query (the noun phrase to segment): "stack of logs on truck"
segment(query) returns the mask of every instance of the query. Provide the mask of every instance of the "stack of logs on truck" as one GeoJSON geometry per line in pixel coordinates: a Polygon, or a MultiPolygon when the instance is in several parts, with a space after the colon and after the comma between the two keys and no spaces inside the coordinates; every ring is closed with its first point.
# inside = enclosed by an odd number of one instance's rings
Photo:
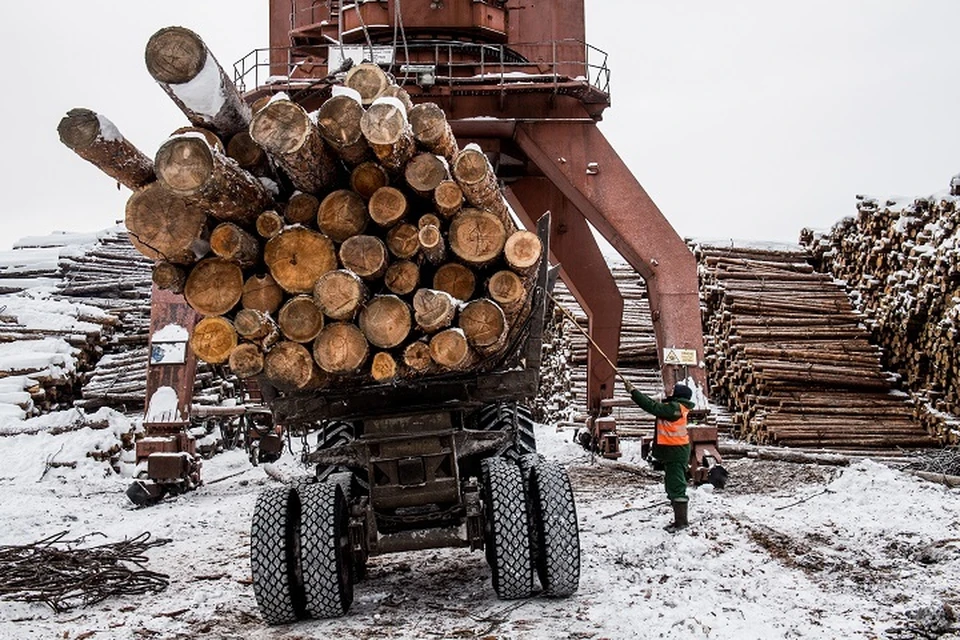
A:
{"type": "Polygon", "coordinates": [[[803,232],[801,242],[808,247],[818,268],[847,283],[865,317],[865,322],[873,338],[883,349],[886,366],[899,373],[924,410],[919,415],[926,428],[952,444],[960,443],[960,359],[956,346],[960,325],[960,253],[958,245],[960,181],[959,175],[951,181],[950,190],[924,198],[880,201],[865,197],[858,197],[857,214],[840,220],[828,233],[803,232]]]}
{"type": "Polygon", "coordinates": [[[180,68],[171,68],[169,48],[193,42],[196,36],[176,27],[157,33],[146,48],[147,69],[189,117],[193,126],[175,132],[150,160],[133,146],[104,117],[85,109],[72,110],[59,126],[63,142],[135,191],[127,203],[125,221],[134,245],[154,262],[153,283],[179,294],[202,316],[189,339],[192,350],[206,363],[227,363],[238,377],[262,376],[275,389],[297,391],[479,369],[503,352],[530,312],[529,300],[543,249],[537,234],[516,228],[487,157],[475,145],[460,149],[442,110],[432,102],[415,106],[377,65],[360,64],[347,71],[343,85],[312,115],[282,93],[247,107],[212,56],[198,49],[191,80],[185,83],[180,68]],[[207,90],[223,98],[215,117],[194,110],[191,101],[207,90]]]}

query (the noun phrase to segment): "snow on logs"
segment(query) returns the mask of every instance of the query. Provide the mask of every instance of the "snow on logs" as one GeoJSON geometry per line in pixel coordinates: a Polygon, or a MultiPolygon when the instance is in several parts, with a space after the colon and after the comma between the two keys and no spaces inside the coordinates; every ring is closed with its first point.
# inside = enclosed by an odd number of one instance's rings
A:
{"type": "Polygon", "coordinates": [[[511,330],[524,325],[542,249],[537,235],[515,229],[490,161],[475,145],[459,149],[443,111],[435,104],[414,105],[377,65],[357,65],[314,114],[281,94],[257,106],[252,115],[199,37],[189,30],[173,27],[157,32],[146,46],[149,72],[182,109],[192,125],[176,132],[158,149],[153,162],[128,145],[94,113],[75,109],[63,120],[61,138],[72,148],[111,144],[97,166],[135,191],[128,201],[125,221],[136,249],[155,261],[153,283],[182,295],[202,316],[190,344],[201,361],[228,364],[239,377],[261,376],[281,391],[374,383],[485,367],[504,356],[511,330]],[[117,177],[126,157],[136,158],[131,174],[117,177]]]}

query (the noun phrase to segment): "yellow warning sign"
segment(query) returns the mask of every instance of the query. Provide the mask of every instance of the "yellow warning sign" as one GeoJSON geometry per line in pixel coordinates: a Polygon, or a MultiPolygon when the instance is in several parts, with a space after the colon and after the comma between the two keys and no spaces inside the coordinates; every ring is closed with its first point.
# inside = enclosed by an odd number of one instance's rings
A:
{"type": "Polygon", "coordinates": [[[686,365],[697,366],[697,355],[695,350],[691,349],[663,348],[663,360],[664,364],[677,365],[686,365]]]}

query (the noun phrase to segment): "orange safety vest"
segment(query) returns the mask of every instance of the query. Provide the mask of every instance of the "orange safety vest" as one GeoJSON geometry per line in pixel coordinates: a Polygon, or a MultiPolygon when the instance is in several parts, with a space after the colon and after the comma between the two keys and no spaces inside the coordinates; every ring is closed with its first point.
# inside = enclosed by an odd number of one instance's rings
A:
{"type": "Polygon", "coordinates": [[[687,427],[687,415],[690,409],[680,403],[681,417],[673,421],[669,421],[665,419],[659,418],[656,421],[657,444],[665,446],[683,446],[690,443],[687,427]]]}

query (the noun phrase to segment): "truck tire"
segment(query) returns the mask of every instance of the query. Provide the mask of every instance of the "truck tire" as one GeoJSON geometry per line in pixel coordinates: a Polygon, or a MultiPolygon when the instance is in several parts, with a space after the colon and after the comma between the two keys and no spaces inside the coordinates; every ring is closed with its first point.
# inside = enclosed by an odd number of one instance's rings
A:
{"type": "MultiPolygon", "coordinates": [[[[319,482],[327,481],[332,478],[336,478],[337,483],[343,484],[345,476],[340,474],[352,474],[353,484],[349,490],[345,489],[348,501],[355,494],[365,494],[369,492],[369,484],[366,477],[366,473],[358,473],[343,465],[328,465],[318,464],[316,468],[316,476],[319,482]]],[[[356,440],[355,426],[351,423],[342,421],[333,421],[326,424],[320,432],[317,446],[318,450],[328,449],[348,444],[356,440]]]]}
{"type": "Polygon", "coordinates": [[[264,621],[271,626],[295,622],[304,612],[303,589],[298,570],[298,530],[300,522],[300,501],[295,491],[289,486],[266,489],[259,494],[254,508],[250,534],[251,538],[250,557],[254,594],[264,621]]]}
{"type": "Polygon", "coordinates": [[[544,595],[551,597],[564,597],[575,593],[578,588],[580,572],[580,550],[578,524],[572,488],[565,468],[557,462],[541,460],[534,465],[531,472],[528,508],[532,511],[536,538],[536,567],[544,595]]]}
{"type": "Polygon", "coordinates": [[[310,616],[318,619],[338,617],[346,613],[352,603],[353,588],[348,527],[349,520],[346,501],[341,487],[334,483],[316,483],[298,488],[302,505],[301,540],[300,553],[306,609],[310,616]]]}
{"type": "Polygon", "coordinates": [[[491,567],[493,588],[500,599],[515,599],[529,597],[533,592],[533,564],[530,552],[529,533],[522,479],[519,466],[502,458],[491,457],[483,460],[482,469],[484,496],[487,558],[491,567]]]}
{"type": "Polygon", "coordinates": [[[536,444],[532,411],[526,406],[514,403],[508,404],[497,403],[484,406],[480,409],[478,419],[478,428],[485,431],[508,430],[516,429],[516,436],[513,443],[502,448],[496,455],[517,461],[522,455],[536,453],[536,444]]]}

